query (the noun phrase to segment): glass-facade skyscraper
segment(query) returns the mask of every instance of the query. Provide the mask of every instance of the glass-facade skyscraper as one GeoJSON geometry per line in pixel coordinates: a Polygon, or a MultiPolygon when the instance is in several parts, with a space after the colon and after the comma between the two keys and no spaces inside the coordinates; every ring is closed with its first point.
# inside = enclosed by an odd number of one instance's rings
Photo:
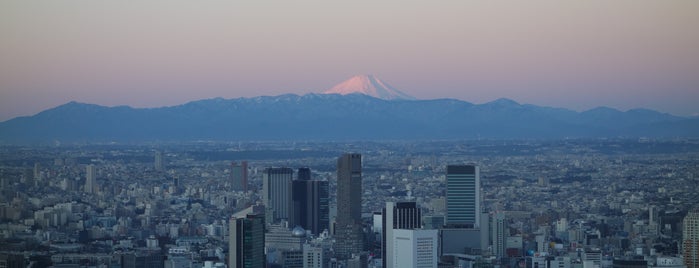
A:
{"type": "Polygon", "coordinates": [[[293,227],[298,225],[311,232],[316,235],[329,228],[329,186],[327,181],[311,180],[311,173],[309,168],[299,168],[298,173],[298,179],[292,182],[292,200],[290,216],[290,225],[293,227]]]}
{"type": "Polygon", "coordinates": [[[232,217],[229,223],[229,268],[252,268],[265,267],[266,258],[264,251],[265,244],[264,215],[250,214],[245,217],[238,218],[232,217]]]}
{"type": "Polygon", "coordinates": [[[289,212],[291,205],[291,184],[293,176],[293,170],[290,168],[267,168],[263,174],[263,191],[262,195],[264,204],[267,211],[267,220],[271,223],[275,223],[282,219],[288,220],[290,216],[289,212]]]}
{"type": "Polygon", "coordinates": [[[480,225],[481,204],[480,203],[480,185],[479,170],[477,166],[473,165],[447,165],[447,171],[446,216],[445,225],[455,227],[461,227],[478,228],[480,225]]]}

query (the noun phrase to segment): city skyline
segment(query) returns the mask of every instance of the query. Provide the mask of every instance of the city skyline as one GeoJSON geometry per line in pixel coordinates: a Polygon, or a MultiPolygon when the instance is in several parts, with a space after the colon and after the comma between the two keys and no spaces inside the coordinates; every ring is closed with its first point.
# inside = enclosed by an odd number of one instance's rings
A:
{"type": "Polygon", "coordinates": [[[539,1],[532,3],[501,3],[479,2],[457,3],[328,3],[308,1],[293,3],[235,3],[201,4],[154,1],[139,4],[121,3],[32,3],[24,1],[6,1],[0,4],[0,33],[5,41],[0,46],[0,121],[31,114],[72,101],[110,106],[157,107],[177,105],[190,101],[220,97],[229,98],[321,92],[354,75],[373,74],[418,99],[455,98],[479,104],[504,97],[524,103],[567,108],[578,111],[604,106],[625,110],[642,107],[684,116],[697,114],[697,82],[699,35],[692,27],[699,24],[699,3],[692,1],[597,1],[578,3],[539,1]]]}
{"type": "MultiPolygon", "coordinates": [[[[167,157],[167,176],[156,169],[152,146],[122,145],[39,147],[5,147],[0,172],[0,217],[3,221],[1,247],[14,253],[0,255],[0,261],[62,265],[135,267],[144,262],[149,267],[218,267],[225,264],[280,267],[338,267],[454,267],[466,261],[473,263],[465,267],[510,267],[513,263],[535,264],[531,267],[610,268],[626,264],[634,267],[679,268],[690,254],[696,225],[696,172],[696,140],[649,141],[625,140],[506,141],[508,140],[455,142],[309,142],[302,145],[307,150],[327,150],[329,154],[279,154],[290,149],[288,142],[238,143],[233,151],[230,144],[167,145],[157,149],[167,157]],[[311,228],[283,220],[265,220],[276,213],[262,205],[268,197],[270,173],[290,175],[299,182],[311,182],[314,178],[328,184],[329,209],[318,213],[334,219],[327,230],[315,235],[311,228]],[[248,161],[250,191],[234,190],[230,177],[232,161],[248,161]],[[92,165],[99,175],[93,194],[83,191],[92,165]],[[288,168],[269,169],[281,166],[302,166],[297,174],[288,168]],[[44,251],[31,259],[22,254],[44,251]],[[480,228],[472,228],[477,218],[480,210],[480,228]],[[444,225],[445,220],[460,220],[454,225],[444,225]],[[21,237],[32,243],[12,243],[21,237]],[[380,265],[383,255],[391,265],[380,265]],[[119,241],[102,244],[98,241],[119,241]]],[[[295,188],[290,196],[274,195],[295,204],[295,188]]],[[[289,207],[289,215],[294,215],[300,204],[289,207]]]]}

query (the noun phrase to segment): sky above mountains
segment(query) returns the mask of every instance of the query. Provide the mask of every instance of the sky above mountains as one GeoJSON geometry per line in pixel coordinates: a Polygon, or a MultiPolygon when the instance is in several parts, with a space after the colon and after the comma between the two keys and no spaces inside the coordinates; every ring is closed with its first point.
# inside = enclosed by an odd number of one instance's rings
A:
{"type": "Polygon", "coordinates": [[[0,122],[21,115],[30,115],[72,100],[111,106],[153,107],[175,105],[194,100],[218,97],[230,98],[295,93],[323,92],[356,74],[373,74],[402,91],[419,99],[454,98],[481,104],[504,96],[520,102],[582,110],[603,106],[625,109],[643,107],[680,115],[699,114],[699,19],[699,1],[632,1],[457,1],[443,2],[407,1],[355,1],[344,3],[321,1],[292,1],[277,3],[253,1],[208,1],[204,2],[155,0],[137,1],[42,1],[8,0],[0,3],[0,122]]]}

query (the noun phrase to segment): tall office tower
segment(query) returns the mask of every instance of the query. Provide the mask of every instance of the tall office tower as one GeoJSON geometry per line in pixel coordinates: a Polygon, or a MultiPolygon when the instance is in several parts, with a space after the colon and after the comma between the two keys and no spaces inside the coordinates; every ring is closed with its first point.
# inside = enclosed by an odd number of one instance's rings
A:
{"type": "Polygon", "coordinates": [[[248,214],[247,216],[239,218],[231,217],[229,224],[229,268],[252,268],[265,267],[266,258],[264,251],[265,236],[264,227],[264,216],[256,214],[248,214]]]}
{"type": "Polygon", "coordinates": [[[154,161],[154,166],[155,170],[160,171],[162,171],[164,168],[164,161],[162,152],[158,151],[155,152],[154,161]]]}
{"type": "Polygon", "coordinates": [[[86,179],[84,187],[84,192],[89,193],[93,193],[95,192],[96,180],[96,169],[94,165],[91,164],[86,166],[86,179]]]}
{"type": "Polygon", "coordinates": [[[364,238],[363,235],[361,218],[362,194],[362,167],[361,154],[345,154],[338,158],[337,171],[337,214],[335,228],[335,251],[336,257],[340,260],[345,260],[350,259],[353,255],[359,255],[363,249],[364,238]]]}
{"type": "Polygon", "coordinates": [[[656,206],[652,205],[648,207],[649,219],[649,224],[658,223],[658,215],[659,217],[658,209],[656,206]]]}
{"type": "Polygon", "coordinates": [[[507,229],[505,216],[504,213],[499,212],[492,215],[492,238],[491,238],[493,245],[492,244],[493,255],[497,257],[504,257],[506,252],[506,240],[509,233],[506,233],[507,229]]]}
{"type": "Polygon", "coordinates": [[[293,176],[293,170],[290,168],[268,168],[264,171],[263,178],[263,202],[268,213],[267,218],[270,223],[277,222],[282,219],[289,219],[289,213],[291,201],[291,184],[293,176]]]}
{"type": "Polygon", "coordinates": [[[392,262],[393,266],[389,266],[388,268],[394,267],[399,268],[410,268],[437,267],[439,258],[438,249],[438,230],[414,230],[396,229],[394,233],[392,252],[392,262]]]}
{"type": "Polygon", "coordinates": [[[329,228],[329,190],[328,181],[310,180],[310,168],[300,168],[298,171],[298,179],[292,182],[292,198],[289,224],[292,226],[302,226],[305,230],[309,230],[314,234],[320,234],[324,230],[329,228]]]}
{"type": "Polygon", "coordinates": [[[248,177],[248,170],[247,161],[242,161],[240,165],[235,162],[231,163],[230,177],[231,179],[232,189],[236,191],[247,191],[248,189],[247,181],[248,177]]]}
{"type": "Polygon", "coordinates": [[[39,163],[35,163],[33,171],[33,176],[35,181],[37,181],[41,180],[41,170],[40,165],[39,163]]]}
{"type": "Polygon", "coordinates": [[[421,210],[417,207],[416,202],[386,202],[386,206],[382,211],[382,228],[383,232],[382,237],[382,257],[383,267],[398,267],[393,264],[393,247],[395,242],[394,231],[398,229],[417,229],[421,227],[421,210]]]}
{"type": "Polygon", "coordinates": [[[481,211],[480,204],[480,188],[479,167],[472,165],[447,165],[447,182],[446,205],[447,214],[446,217],[446,225],[454,227],[467,227],[478,228],[480,224],[480,215],[481,211]]]}
{"type": "Polygon", "coordinates": [[[687,268],[699,268],[699,207],[694,207],[686,216],[683,221],[683,241],[682,246],[684,259],[684,263],[687,268]]]}

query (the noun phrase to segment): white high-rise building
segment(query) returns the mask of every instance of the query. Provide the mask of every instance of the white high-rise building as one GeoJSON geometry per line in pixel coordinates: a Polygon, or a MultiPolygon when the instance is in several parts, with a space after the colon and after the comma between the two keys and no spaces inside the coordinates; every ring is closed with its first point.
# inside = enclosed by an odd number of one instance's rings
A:
{"type": "Polygon", "coordinates": [[[410,268],[428,268],[437,267],[439,258],[438,251],[438,230],[415,230],[397,229],[393,231],[393,255],[393,267],[410,268]]]}
{"type": "Polygon", "coordinates": [[[96,169],[94,165],[90,164],[90,165],[86,166],[86,179],[84,187],[84,192],[89,193],[93,193],[95,192],[96,180],[96,169]]]}
{"type": "Polygon", "coordinates": [[[309,244],[303,244],[303,268],[321,268],[325,267],[324,262],[325,264],[324,257],[325,259],[323,248],[319,247],[314,247],[309,244]]]}
{"type": "Polygon", "coordinates": [[[504,213],[498,212],[500,213],[495,213],[492,217],[493,222],[492,223],[492,252],[494,256],[499,257],[504,257],[505,255],[506,244],[506,240],[510,233],[506,233],[507,229],[504,213]]]}
{"type": "Polygon", "coordinates": [[[393,264],[393,242],[394,230],[399,229],[417,229],[421,227],[421,211],[415,202],[386,202],[385,208],[382,212],[382,227],[383,231],[382,236],[382,252],[384,252],[382,259],[382,265],[387,268],[392,267],[400,267],[393,264]]]}

